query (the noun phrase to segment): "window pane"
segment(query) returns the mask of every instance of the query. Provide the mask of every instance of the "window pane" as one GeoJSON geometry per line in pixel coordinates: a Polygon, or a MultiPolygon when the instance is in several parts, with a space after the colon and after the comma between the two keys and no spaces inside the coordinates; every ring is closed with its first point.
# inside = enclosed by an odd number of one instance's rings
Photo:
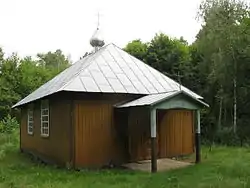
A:
{"type": "Polygon", "coordinates": [[[31,118],[33,117],[33,111],[32,110],[28,110],[28,117],[31,118]]]}
{"type": "Polygon", "coordinates": [[[42,121],[48,121],[48,116],[42,116],[42,121]]]}
{"type": "Polygon", "coordinates": [[[28,118],[29,119],[27,120],[32,122],[33,120],[33,116],[29,116],[28,118]]]}
{"type": "Polygon", "coordinates": [[[48,135],[48,129],[44,129],[43,132],[43,134],[48,135]]]}
{"type": "Polygon", "coordinates": [[[28,126],[30,127],[28,129],[29,133],[33,133],[33,127],[28,126]]]}
{"type": "Polygon", "coordinates": [[[28,109],[28,128],[27,126],[28,131],[27,129],[28,134],[32,134],[33,132],[33,110],[32,109],[28,109]]]}
{"type": "Polygon", "coordinates": [[[47,136],[49,133],[49,101],[47,100],[43,100],[41,103],[41,134],[45,136],[47,136]]]}
{"type": "Polygon", "coordinates": [[[44,128],[48,128],[48,122],[42,122],[42,126],[43,130],[44,128]]]}
{"type": "Polygon", "coordinates": [[[49,114],[49,110],[47,109],[41,109],[41,114],[44,115],[48,115],[49,114]]]}

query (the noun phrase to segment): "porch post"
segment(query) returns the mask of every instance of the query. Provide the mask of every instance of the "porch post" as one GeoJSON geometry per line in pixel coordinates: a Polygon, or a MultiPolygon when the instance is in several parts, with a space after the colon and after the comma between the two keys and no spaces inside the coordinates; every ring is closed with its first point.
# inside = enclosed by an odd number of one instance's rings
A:
{"type": "Polygon", "coordinates": [[[196,163],[198,163],[201,161],[200,146],[201,148],[200,144],[201,146],[200,135],[201,130],[200,125],[200,110],[196,110],[196,124],[195,122],[196,126],[196,130],[195,139],[196,155],[196,163]]]}
{"type": "Polygon", "coordinates": [[[151,109],[150,115],[151,117],[150,116],[151,122],[151,172],[153,173],[157,172],[157,157],[156,152],[157,154],[156,147],[156,109],[151,109]]]}

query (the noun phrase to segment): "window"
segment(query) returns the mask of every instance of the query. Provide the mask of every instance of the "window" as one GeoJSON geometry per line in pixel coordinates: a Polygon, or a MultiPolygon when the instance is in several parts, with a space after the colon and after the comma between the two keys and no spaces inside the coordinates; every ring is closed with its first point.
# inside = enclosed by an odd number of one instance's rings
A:
{"type": "Polygon", "coordinates": [[[48,137],[49,135],[49,101],[47,100],[45,100],[41,102],[41,136],[48,137]]]}
{"type": "Polygon", "coordinates": [[[31,135],[33,134],[33,130],[34,122],[33,116],[34,110],[33,112],[33,107],[31,104],[28,108],[28,112],[27,113],[28,117],[27,120],[28,118],[27,127],[27,133],[31,135]]]}

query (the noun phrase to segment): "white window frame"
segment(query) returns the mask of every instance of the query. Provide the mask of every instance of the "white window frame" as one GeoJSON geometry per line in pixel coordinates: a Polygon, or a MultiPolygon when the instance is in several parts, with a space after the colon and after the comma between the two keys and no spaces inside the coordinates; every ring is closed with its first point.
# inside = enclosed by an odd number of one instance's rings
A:
{"type": "Polygon", "coordinates": [[[33,135],[34,131],[34,112],[33,105],[29,105],[28,107],[27,114],[27,132],[29,135],[33,135]]]}
{"type": "Polygon", "coordinates": [[[48,100],[45,100],[41,101],[41,127],[40,125],[41,129],[41,136],[44,137],[49,137],[50,130],[49,115],[50,114],[49,107],[49,102],[48,100]],[[48,120],[44,120],[45,117],[48,120]]]}

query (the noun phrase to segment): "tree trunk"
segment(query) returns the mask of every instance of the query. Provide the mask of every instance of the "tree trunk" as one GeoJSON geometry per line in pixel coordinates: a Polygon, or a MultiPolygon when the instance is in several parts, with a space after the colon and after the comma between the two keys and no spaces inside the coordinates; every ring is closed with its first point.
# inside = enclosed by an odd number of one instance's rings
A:
{"type": "MultiPolygon", "coordinates": [[[[233,49],[231,44],[231,48],[233,59],[234,67],[234,71],[233,86],[233,105],[234,103],[233,107],[234,105],[233,110],[234,110],[233,117],[233,130],[235,134],[237,130],[237,97],[236,93],[237,85],[237,63],[235,58],[234,49],[233,49]]],[[[230,45],[231,43],[231,37],[230,39],[230,45]]]]}
{"type": "Polygon", "coordinates": [[[217,130],[221,130],[221,126],[222,112],[223,98],[224,97],[220,97],[220,103],[219,112],[218,125],[217,130]]]}
{"type": "Polygon", "coordinates": [[[224,119],[223,124],[226,125],[227,121],[227,108],[224,102],[224,112],[223,117],[224,119]]]}
{"type": "Polygon", "coordinates": [[[234,79],[234,110],[233,125],[233,130],[235,134],[237,130],[237,103],[236,88],[237,87],[236,76],[234,79]]]}

